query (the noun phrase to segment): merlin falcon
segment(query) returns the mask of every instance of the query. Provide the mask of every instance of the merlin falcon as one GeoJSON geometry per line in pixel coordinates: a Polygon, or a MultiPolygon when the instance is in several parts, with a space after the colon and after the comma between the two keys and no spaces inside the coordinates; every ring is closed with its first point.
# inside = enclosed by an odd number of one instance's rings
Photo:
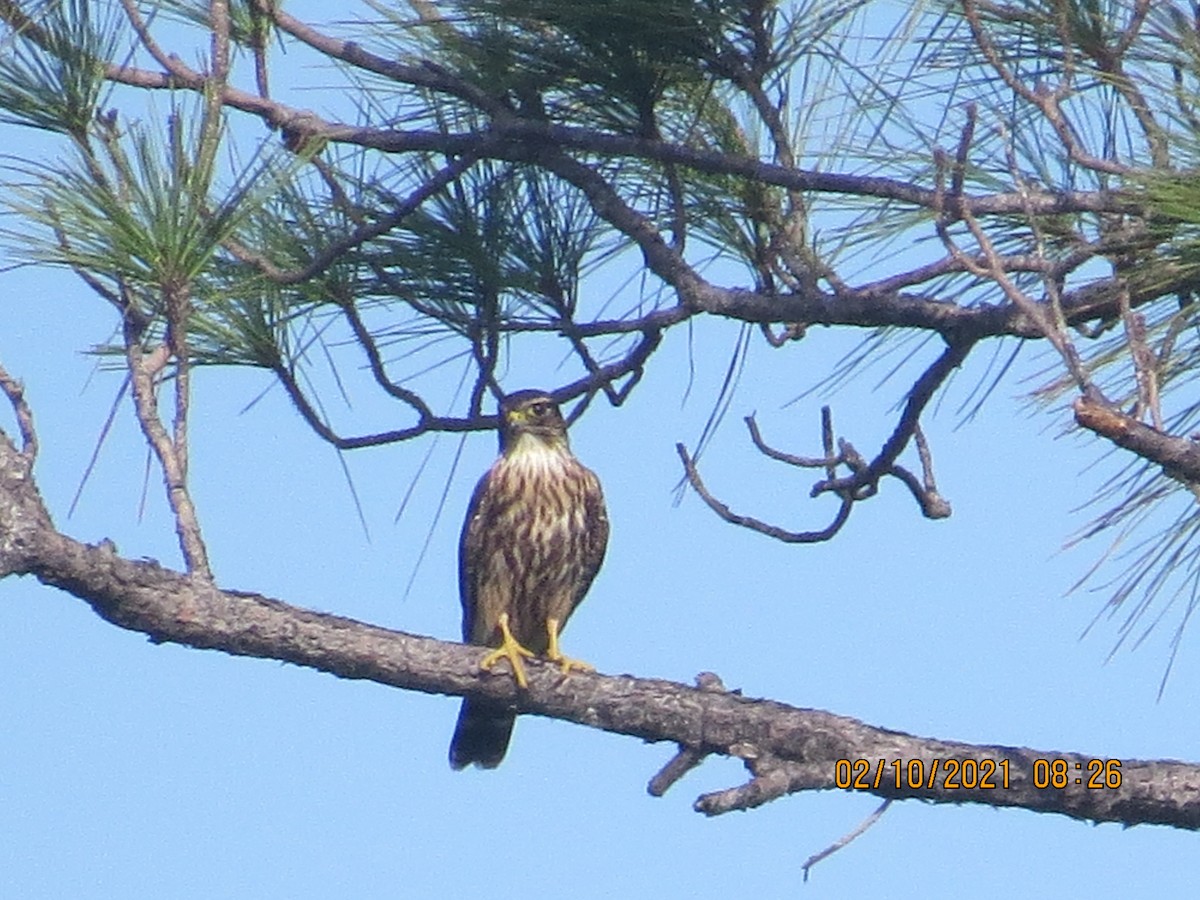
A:
{"type": "MultiPolygon", "coordinates": [[[[554,399],[542,391],[526,390],[507,395],[500,404],[499,457],[475,488],[460,537],[459,584],[463,613],[463,641],[493,649],[480,664],[485,670],[506,659],[520,688],[527,687],[524,659],[540,657],[558,664],[564,673],[591,668],[561,654],[559,633],[588,590],[602,563],[610,530],[598,477],[578,461],[569,448],[566,424],[554,399]]],[[[508,703],[469,697],[463,702],[449,752],[450,765],[457,770],[471,764],[494,769],[505,755],[517,713],[508,703]]]]}

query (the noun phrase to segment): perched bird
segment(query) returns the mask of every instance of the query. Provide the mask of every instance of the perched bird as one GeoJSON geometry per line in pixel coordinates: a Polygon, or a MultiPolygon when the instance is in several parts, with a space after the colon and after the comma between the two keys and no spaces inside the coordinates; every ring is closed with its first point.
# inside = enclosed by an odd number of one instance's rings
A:
{"type": "MultiPolygon", "coordinates": [[[[506,659],[519,686],[527,686],[524,659],[539,656],[559,664],[564,672],[591,667],[562,655],[558,642],[562,628],[588,590],[602,563],[610,529],[598,477],[578,461],[569,448],[566,424],[555,401],[543,391],[525,390],[508,395],[500,404],[500,456],[478,483],[469,505],[460,541],[459,580],[464,642],[494,648],[480,664],[485,670],[506,659]]],[[[451,768],[460,769],[473,763],[485,768],[496,768],[506,752],[517,713],[509,704],[469,697],[463,702],[449,752],[451,768]]]]}

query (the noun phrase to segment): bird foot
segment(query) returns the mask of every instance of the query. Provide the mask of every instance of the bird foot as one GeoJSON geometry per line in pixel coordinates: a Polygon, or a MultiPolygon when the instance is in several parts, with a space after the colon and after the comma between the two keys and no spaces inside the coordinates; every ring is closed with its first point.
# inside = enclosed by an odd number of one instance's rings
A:
{"type": "Polygon", "coordinates": [[[548,649],[545,655],[547,661],[557,664],[564,675],[569,674],[572,670],[584,672],[594,672],[596,668],[585,662],[565,656],[559,648],[558,635],[560,625],[558,620],[551,618],[548,622],[548,649]]]}
{"type": "Polygon", "coordinates": [[[547,655],[545,660],[557,664],[563,674],[567,674],[572,671],[591,672],[595,672],[595,667],[583,661],[565,656],[560,653],[555,656],[547,655]]]}
{"type": "Polygon", "coordinates": [[[489,671],[502,659],[508,660],[513,676],[519,687],[526,688],[528,684],[523,658],[535,658],[536,654],[521,645],[512,634],[508,624],[508,614],[501,614],[498,624],[503,636],[501,646],[488,653],[480,663],[481,670],[489,671]]]}

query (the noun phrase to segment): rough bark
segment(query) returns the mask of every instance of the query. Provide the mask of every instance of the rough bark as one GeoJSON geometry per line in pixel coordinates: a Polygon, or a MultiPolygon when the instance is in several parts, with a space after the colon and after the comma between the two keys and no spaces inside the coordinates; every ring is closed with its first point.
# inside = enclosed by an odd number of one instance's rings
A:
{"type": "Polygon", "coordinates": [[[794,791],[834,789],[851,771],[846,762],[864,760],[857,771],[870,793],[891,798],[1018,807],[1096,821],[1163,824],[1188,829],[1200,829],[1200,766],[1176,761],[1122,760],[1120,789],[1086,787],[1091,756],[996,745],[978,745],[912,736],[823,711],[799,708],[716,689],[634,677],[579,673],[563,677],[553,665],[530,664],[528,689],[519,692],[506,674],[479,672],[480,650],[299,608],[258,594],[223,589],[148,561],[124,559],[109,541],[88,545],[57,531],[32,478],[32,458],[0,432],[0,576],[31,575],[86,602],[106,621],[163,642],[290,662],[345,678],[364,679],[403,689],[451,695],[474,694],[512,702],[523,713],[540,715],[653,741],[679,743],[692,758],[709,753],[740,757],[754,775],[748,784],[699,798],[695,808],[709,815],[750,808],[794,791]],[[996,770],[993,789],[953,787],[955,765],[947,760],[1007,761],[1007,789],[996,770]],[[1037,789],[1034,770],[1047,776],[1051,770],[1038,760],[1064,760],[1069,782],[1063,789],[1037,789]],[[910,784],[909,763],[921,766],[921,785],[910,784]]]}

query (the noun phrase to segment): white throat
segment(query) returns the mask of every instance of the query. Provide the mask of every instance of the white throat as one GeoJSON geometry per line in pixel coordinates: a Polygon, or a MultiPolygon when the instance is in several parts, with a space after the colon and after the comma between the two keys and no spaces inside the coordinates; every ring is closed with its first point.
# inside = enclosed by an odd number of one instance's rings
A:
{"type": "Polygon", "coordinates": [[[567,467],[572,457],[565,441],[556,445],[549,444],[535,435],[523,434],[518,436],[509,448],[505,458],[507,465],[533,474],[548,471],[560,471],[567,467]]]}

